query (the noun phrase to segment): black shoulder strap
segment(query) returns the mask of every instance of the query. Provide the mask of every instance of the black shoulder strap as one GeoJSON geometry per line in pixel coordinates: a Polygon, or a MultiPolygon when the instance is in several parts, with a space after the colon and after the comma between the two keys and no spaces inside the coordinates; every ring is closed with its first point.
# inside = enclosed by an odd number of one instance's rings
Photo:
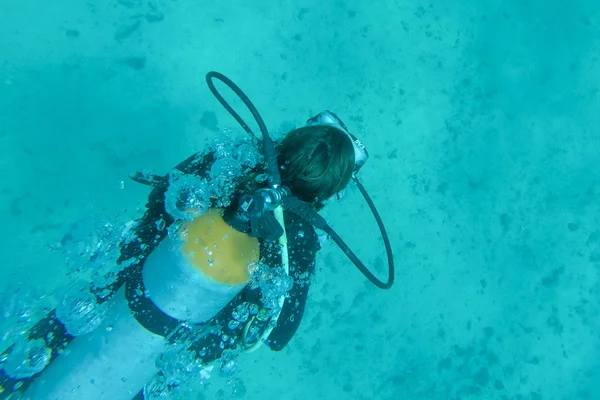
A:
{"type": "Polygon", "coordinates": [[[145,286],[143,282],[141,267],[136,267],[125,284],[125,294],[128,304],[130,310],[135,319],[147,330],[157,335],[165,337],[175,330],[181,322],[165,313],[159,308],[155,304],[152,300],[145,295],[145,286]]]}

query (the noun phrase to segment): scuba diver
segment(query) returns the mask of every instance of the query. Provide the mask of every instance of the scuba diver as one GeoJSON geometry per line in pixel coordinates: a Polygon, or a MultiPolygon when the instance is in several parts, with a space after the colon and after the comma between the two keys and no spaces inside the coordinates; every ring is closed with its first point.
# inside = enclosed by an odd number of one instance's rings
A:
{"type": "Polygon", "coordinates": [[[394,280],[394,263],[390,244],[381,218],[356,175],[368,158],[367,150],[334,113],[325,111],[309,119],[306,126],[292,130],[278,143],[273,142],[259,113],[241,89],[221,73],[209,72],[206,78],[210,90],[262,150],[262,158],[252,159],[250,149],[238,153],[238,161],[220,157],[215,150],[193,155],[163,176],[139,173],[132,175],[132,180],[152,187],[143,217],[135,222],[119,244],[118,272],[109,284],[91,283],[88,292],[93,301],[86,305],[84,319],[92,321],[95,310],[102,308],[102,320],[90,329],[78,329],[63,311],[52,310],[26,333],[25,341],[11,346],[0,357],[0,398],[49,399],[156,399],[179,385],[174,373],[190,372],[198,376],[217,360],[224,368],[242,351],[252,351],[264,344],[274,352],[283,349],[291,340],[301,323],[318,252],[325,236],[331,238],[370,281],[380,288],[389,290],[394,280]],[[373,275],[318,213],[329,199],[340,193],[351,180],[355,182],[374,215],[381,232],[388,259],[388,278],[385,283],[373,275]],[[261,141],[216,90],[214,78],[227,85],[248,106],[263,136],[261,141]]]}

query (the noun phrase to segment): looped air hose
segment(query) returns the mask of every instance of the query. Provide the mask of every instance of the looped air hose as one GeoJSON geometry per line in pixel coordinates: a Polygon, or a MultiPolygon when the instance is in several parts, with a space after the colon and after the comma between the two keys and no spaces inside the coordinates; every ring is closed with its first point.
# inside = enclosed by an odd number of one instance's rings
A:
{"type": "MultiPolygon", "coordinates": [[[[329,234],[365,277],[378,287],[382,289],[388,289],[393,285],[395,269],[391,247],[385,227],[375,206],[362,185],[354,175],[354,180],[372,212],[375,218],[383,239],[388,259],[388,281],[384,282],[375,277],[349,248],[345,243],[317,212],[311,209],[304,203],[292,197],[284,197],[284,203],[288,209],[320,229],[329,234]]],[[[212,79],[217,78],[227,85],[246,105],[256,120],[263,135],[264,156],[267,163],[269,182],[272,187],[278,187],[280,183],[280,177],[276,160],[276,154],[273,142],[268,135],[267,129],[262,118],[248,97],[230,79],[219,73],[212,71],[207,74],[206,79],[210,90],[229,113],[235,118],[245,131],[255,137],[252,131],[245,122],[222,97],[213,84],[212,79]]]]}
{"type": "Polygon", "coordinates": [[[209,88],[213,94],[226,110],[231,114],[247,133],[251,135],[256,139],[256,136],[245,122],[222,97],[213,84],[212,79],[215,78],[223,82],[240,98],[252,114],[256,121],[262,134],[263,155],[267,165],[267,173],[269,177],[269,183],[271,187],[276,188],[280,186],[281,179],[278,168],[275,148],[273,142],[270,138],[265,123],[257,110],[250,100],[240,88],[227,77],[215,71],[211,71],[206,76],[206,80],[209,88]]]}
{"type": "Polygon", "coordinates": [[[333,230],[322,216],[315,211],[306,203],[294,197],[287,197],[283,199],[285,208],[290,211],[299,216],[317,228],[326,232],[366,278],[376,286],[382,289],[390,289],[394,283],[395,269],[392,251],[388,235],[382,220],[377,210],[370,197],[356,176],[352,176],[373,214],[380,231],[385,247],[388,260],[388,277],[386,283],[376,277],[360,260],[338,234],[333,230]]]}
{"type": "Polygon", "coordinates": [[[387,283],[385,283],[374,276],[351,251],[345,243],[343,247],[339,244],[343,242],[332,229],[330,234],[334,240],[353,261],[357,267],[373,284],[382,289],[390,289],[394,282],[395,272],[395,268],[392,250],[388,235],[382,220],[373,202],[363,186],[356,176],[353,176],[353,179],[367,203],[372,212],[380,231],[386,251],[388,262],[388,278],[387,283]]]}
{"type": "MultiPolygon", "coordinates": [[[[307,204],[292,196],[282,198],[283,203],[287,209],[328,234],[365,277],[376,286],[382,289],[390,289],[394,282],[395,269],[391,245],[384,224],[374,204],[357,177],[353,174],[353,179],[370,208],[379,227],[386,251],[388,262],[388,280],[384,282],[376,277],[357,257],[340,237],[327,223],[324,218],[320,215],[307,204]]],[[[258,124],[263,136],[264,157],[267,163],[269,182],[274,189],[281,184],[274,145],[268,134],[267,129],[259,113],[246,95],[229,79],[223,75],[214,71],[207,74],[206,79],[210,90],[224,107],[238,122],[246,132],[257,138],[243,120],[222,97],[215,88],[212,79],[217,78],[230,87],[249,109],[258,124]]]]}

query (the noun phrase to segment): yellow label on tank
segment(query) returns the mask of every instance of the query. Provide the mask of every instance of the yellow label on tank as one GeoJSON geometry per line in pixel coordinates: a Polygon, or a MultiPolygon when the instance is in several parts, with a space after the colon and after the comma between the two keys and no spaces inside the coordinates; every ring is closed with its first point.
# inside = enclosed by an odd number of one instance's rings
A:
{"type": "Polygon", "coordinates": [[[248,272],[248,265],[259,260],[260,254],[258,239],[247,235],[232,228],[223,220],[221,209],[209,209],[206,213],[190,222],[184,224],[181,235],[183,242],[181,249],[195,267],[211,278],[219,282],[232,285],[247,283],[250,279],[248,272]]]}

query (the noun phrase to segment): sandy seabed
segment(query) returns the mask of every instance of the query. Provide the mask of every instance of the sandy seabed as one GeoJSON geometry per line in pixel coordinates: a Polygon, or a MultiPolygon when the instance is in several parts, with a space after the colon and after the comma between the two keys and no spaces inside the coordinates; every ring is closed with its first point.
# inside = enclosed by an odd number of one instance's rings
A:
{"type": "MultiPolygon", "coordinates": [[[[600,282],[599,81],[600,11],[593,1],[575,0],[566,5],[558,1],[418,1],[343,2],[239,1],[222,2],[109,0],[101,2],[6,0],[0,4],[0,247],[1,251],[0,288],[7,296],[15,291],[46,293],[51,302],[71,276],[62,254],[52,250],[74,226],[90,219],[122,222],[140,217],[148,189],[127,180],[131,172],[150,168],[163,174],[185,157],[210,145],[220,135],[234,135],[239,129],[208,91],[203,77],[210,69],[224,73],[245,90],[276,137],[323,109],[333,109],[366,145],[372,157],[360,175],[386,222],[397,262],[396,284],[390,291],[380,291],[366,281],[332,242],[319,254],[318,271],[299,333],[281,354],[264,349],[241,357],[239,364],[245,388],[234,395],[226,380],[216,377],[207,389],[188,385],[171,397],[190,399],[438,399],[600,400],[600,282]]],[[[385,253],[374,222],[358,191],[351,188],[347,197],[324,211],[327,217],[365,263],[384,275],[385,253]]]]}

